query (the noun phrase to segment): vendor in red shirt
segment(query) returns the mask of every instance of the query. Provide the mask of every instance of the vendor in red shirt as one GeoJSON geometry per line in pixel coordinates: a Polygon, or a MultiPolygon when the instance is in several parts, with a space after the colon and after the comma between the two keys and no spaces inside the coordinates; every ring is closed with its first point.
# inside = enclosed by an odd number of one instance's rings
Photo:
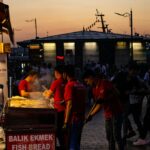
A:
{"type": "Polygon", "coordinates": [[[80,150],[80,143],[83,126],[84,119],[85,115],[85,107],[86,91],[84,85],[75,79],[75,73],[74,66],[70,65],[69,64],[66,68],[65,72],[66,72],[67,81],[68,81],[65,87],[65,91],[64,96],[66,106],[64,124],[63,129],[66,129],[68,126],[69,131],[70,131],[68,135],[68,149],[71,150],[80,150]]]}
{"type": "Polygon", "coordinates": [[[56,66],[54,70],[55,79],[52,83],[49,90],[44,91],[44,93],[43,94],[45,98],[49,98],[53,96],[54,98],[54,107],[57,111],[57,135],[61,149],[65,148],[64,147],[64,139],[62,131],[62,129],[64,118],[65,105],[64,104],[64,92],[65,82],[63,78],[63,66],[59,65],[61,66],[56,66]]]}
{"type": "Polygon", "coordinates": [[[18,87],[18,89],[20,96],[29,98],[30,94],[31,91],[32,93],[32,90],[31,85],[35,82],[36,78],[37,80],[39,76],[38,72],[37,72],[33,70],[29,71],[29,72],[25,77],[25,78],[20,81],[18,87]]]}
{"type": "Polygon", "coordinates": [[[92,70],[88,70],[84,75],[83,77],[85,82],[89,85],[92,86],[93,93],[93,97],[95,101],[95,103],[91,110],[90,110],[89,114],[86,118],[86,122],[90,121],[95,114],[101,110],[102,107],[104,110],[105,123],[106,135],[108,142],[109,150],[115,150],[115,143],[117,143],[118,149],[119,150],[124,150],[124,146],[123,141],[121,134],[122,122],[123,121],[122,114],[122,108],[120,103],[119,94],[112,83],[108,80],[107,79],[103,79],[102,76],[96,77],[96,76],[92,70]]]}

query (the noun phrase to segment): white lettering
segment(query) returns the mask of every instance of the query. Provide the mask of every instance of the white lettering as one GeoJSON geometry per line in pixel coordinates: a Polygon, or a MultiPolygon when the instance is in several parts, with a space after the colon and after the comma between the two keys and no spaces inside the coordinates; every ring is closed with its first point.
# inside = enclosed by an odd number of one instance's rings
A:
{"type": "Polygon", "coordinates": [[[11,136],[9,136],[8,140],[9,142],[13,142],[13,137],[11,136]]]}
{"type": "Polygon", "coordinates": [[[30,141],[46,141],[53,140],[53,136],[48,134],[44,134],[42,135],[30,135],[30,141]]]}
{"type": "Polygon", "coordinates": [[[16,136],[9,136],[9,142],[28,142],[28,136],[26,135],[20,135],[16,136]]]}
{"type": "Polygon", "coordinates": [[[50,144],[29,144],[29,150],[31,149],[32,150],[50,150],[50,146],[51,148],[50,144]]]}
{"type": "Polygon", "coordinates": [[[22,144],[17,144],[19,145],[12,145],[12,146],[11,150],[27,150],[27,146],[22,144]]]}

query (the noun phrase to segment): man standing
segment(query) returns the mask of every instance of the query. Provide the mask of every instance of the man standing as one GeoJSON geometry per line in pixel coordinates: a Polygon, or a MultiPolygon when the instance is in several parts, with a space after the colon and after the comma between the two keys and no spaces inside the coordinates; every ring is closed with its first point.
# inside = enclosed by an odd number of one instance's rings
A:
{"type": "Polygon", "coordinates": [[[92,108],[87,117],[85,121],[86,122],[90,121],[95,114],[101,110],[102,107],[104,109],[105,123],[106,134],[108,142],[109,150],[115,150],[115,143],[117,143],[118,149],[119,150],[124,150],[123,142],[121,134],[122,122],[122,109],[117,91],[111,82],[105,79],[103,79],[99,76],[97,79],[93,71],[89,70],[84,74],[84,76],[83,77],[85,82],[92,87],[93,95],[95,101],[95,105],[92,108]]]}
{"type": "Polygon", "coordinates": [[[66,67],[66,77],[68,82],[67,83],[65,87],[65,91],[64,95],[66,106],[65,114],[64,123],[63,129],[65,130],[69,129],[69,132],[67,136],[67,140],[68,148],[66,149],[73,150],[80,150],[80,145],[81,137],[83,126],[85,114],[85,107],[86,91],[85,87],[80,82],[75,79],[75,71],[73,66],[71,65],[70,65],[66,67]]]}
{"type": "Polygon", "coordinates": [[[47,98],[50,98],[52,95],[54,98],[54,107],[57,111],[57,135],[61,149],[63,150],[64,148],[64,139],[62,129],[63,124],[64,120],[64,113],[65,109],[64,100],[64,91],[65,83],[63,79],[63,66],[56,66],[54,70],[54,74],[56,79],[53,81],[51,85],[49,90],[44,91],[43,95],[47,98]]]}
{"type": "Polygon", "coordinates": [[[138,128],[139,135],[141,136],[143,133],[143,127],[142,123],[140,119],[141,113],[142,100],[144,95],[142,94],[145,90],[146,89],[145,85],[141,82],[141,80],[138,75],[139,70],[139,66],[135,62],[131,62],[133,63],[128,64],[127,68],[127,72],[126,70],[120,72],[114,77],[113,82],[115,86],[118,90],[120,93],[120,97],[121,103],[123,107],[123,128],[124,144],[126,144],[127,138],[129,138],[136,135],[136,133],[133,129],[132,125],[129,119],[129,115],[132,114],[134,120],[138,128]]]}

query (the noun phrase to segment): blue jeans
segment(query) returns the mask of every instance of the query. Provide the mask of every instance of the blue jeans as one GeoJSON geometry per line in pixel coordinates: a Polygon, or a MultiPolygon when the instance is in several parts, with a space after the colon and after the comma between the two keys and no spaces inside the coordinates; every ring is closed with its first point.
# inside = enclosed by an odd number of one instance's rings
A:
{"type": "Polygon", "coordinates": [[[69,150],[80,150],[80,145],[81,137],[83,126],[83,121],[78,121],[80,120],[77,121],[72,123],[71,126],[70,137],[70,141],[69,150]]]}

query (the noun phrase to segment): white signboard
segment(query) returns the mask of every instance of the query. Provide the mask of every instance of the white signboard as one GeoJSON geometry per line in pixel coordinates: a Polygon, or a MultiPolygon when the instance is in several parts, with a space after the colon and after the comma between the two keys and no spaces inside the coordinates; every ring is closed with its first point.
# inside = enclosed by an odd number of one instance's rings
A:
{"type": "Polygon", "coordinates": [[[1,86],[0,91],[0,106],[3,102],[3,95],[1,94],[4,94],[4,98],[5,100],[8,96],[8,85],[7,84],[8,80],[8,76],[7,63],[7,54],[0,54],[0,85],[3,85],[3,90],[1,86]]]}

